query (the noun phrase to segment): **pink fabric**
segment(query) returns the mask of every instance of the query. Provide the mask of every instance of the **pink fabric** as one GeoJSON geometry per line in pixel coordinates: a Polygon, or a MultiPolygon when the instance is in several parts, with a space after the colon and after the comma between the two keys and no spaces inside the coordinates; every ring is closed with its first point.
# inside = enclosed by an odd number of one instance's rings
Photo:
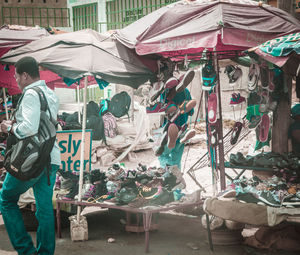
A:
{"type": "Polygon", "coordinates": [[[261,57],[266,60],[278,66],[279,67],[281,67],[285,65],[289,58],[289,56],[287,57],[275,57],[262,51],[258,48],[254,51],[254,52],[261,57]]]}
{"type": "Polygon", "coordinates": [[[117,127],[116,118],[109,112],[108,112],[102,116],[104,124],[104,132],[106,137],[114,138],[117,134],[117,127]]]}
{"type": "MultiPolygon", "coordinates": [[[[9,95],[13,95],[21,93],[21,91],[18,87],[18,86],[14,77],[15,72],[15,68],[13,65],[9,66],[10,71],[5,71],[4,69],[4,65],[0,65],[0,87],[3,87],[8,88],[9,95]]],[[[50,71],[46,70],[42,71],[40,71],[40,76],[41,80],[45,80],[47,86],[53,90],[55,89],[53,88],[65,88],[76,89],[78,85],[76,84],[72,84],[71,86],[67,86],[63,81],[61,77],[54,73],[50,71]]],[[[97,84],[97,83],[93,77],[88,77],[88,86],[91,85],[97,84]]],[[[80,82],[79,87],[80,89],[84,87],[84,80],[83,78],[80,82]]]]}

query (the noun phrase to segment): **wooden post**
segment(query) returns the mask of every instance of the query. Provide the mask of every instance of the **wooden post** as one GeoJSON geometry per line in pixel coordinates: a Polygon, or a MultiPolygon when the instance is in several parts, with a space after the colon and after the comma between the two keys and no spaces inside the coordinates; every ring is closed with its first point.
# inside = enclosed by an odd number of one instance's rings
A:
{"type": "Polygon", "coordinates": [[[273,118],[272,139],[272,151],[280,154],[288,152],[288,131],[290,123],[290,117],[291,101],[292,81],[292,77],[290,76],[284,75],[284,83],[285,85],[288,89],[288,96],[286,97],[282,97],[278,105],[277,110],[274,114],[273,118]]]}

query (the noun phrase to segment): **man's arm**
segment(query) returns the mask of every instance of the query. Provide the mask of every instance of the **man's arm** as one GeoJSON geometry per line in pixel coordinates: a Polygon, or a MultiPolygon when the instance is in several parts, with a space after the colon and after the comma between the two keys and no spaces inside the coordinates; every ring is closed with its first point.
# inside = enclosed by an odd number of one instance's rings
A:
{"type": "Polygon", "coordinates": [[[12,132],[15,134],[17,138],[21,139],[35,134],[38,132],[40,117],[40,101],[38,96],[36,92],[32,90],[28,90],[25,94],[21,102],[21,104],[17,113],[16,114],[16,122],[12,127],[12,132]],[[21,118],[19,118],[19,115],[21,115],[21,118]]]}

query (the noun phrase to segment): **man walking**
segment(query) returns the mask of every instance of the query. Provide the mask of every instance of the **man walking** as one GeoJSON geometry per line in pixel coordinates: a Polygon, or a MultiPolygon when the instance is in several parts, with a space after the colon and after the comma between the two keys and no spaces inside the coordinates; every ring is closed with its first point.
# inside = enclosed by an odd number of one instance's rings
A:
{"type": "MultiPolygon", "coordinates": [[[[43,171],[39,177],[26,181],[22,181],[7,173],[0,195],[0,208],[7,231],[11,242],[15,250],[21,255],[39,254],[44,255],[53,255],[55,248],[55,229],[53,207],[52,203],[53,189],[56,177],[56,172],[61,164],[60,159],[60,151],[56,141],[50,155],[51,159],[51,168],[49,173],[50,185],[48,183],[48,176],[47,171],[43,171]],[[36,216],[39,223],[37,233],[36,247],[34,247],[31,237],[26,231],[20,210],[17,203],[21,194],[25,192],[31,187],[33,188],[36,204],[36,216]]],[[[23,97],[17,109],[14,121],[2,121],[1,126],[2,132],[14,134],[19,139],[31,136],[37,133],[39,127],[41,106],[38,93],[31,88],[38,86],[43,92],[47,101],[52,116],[56,119],[59,104],[58,99],[54,92],[47,87],[44,80],[40,80],[38,64],[34,58],[30,57],[24,57],[15,64],[15,77],[19,87],[22,91],[23,97]]]]}

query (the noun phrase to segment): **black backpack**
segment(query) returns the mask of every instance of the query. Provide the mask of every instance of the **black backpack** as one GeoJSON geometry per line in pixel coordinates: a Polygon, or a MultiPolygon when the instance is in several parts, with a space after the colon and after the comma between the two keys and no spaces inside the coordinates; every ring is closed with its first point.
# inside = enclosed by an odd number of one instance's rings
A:
{"type": "Polygon", "coordinates": [[[86,121],[86,129],[92,129],[92,140],[103,140],[106,144],[106,139],[104,131],[104,123],[102,117],[103,116],[97,116],[93,115],[89,117],[88,117],[86,121]]]}
{"type": "Polygon", "coordinates": [[[130,107],[131,102],[131,98],[127,92],[123,91],[113,96],[110,102],[109,101],[108,111],[112,113],[115,117],[119,118],[127,114],[129,118],[128,112],[130,107]]]}
{"type": "MultiPolygon", "coordinates": [[[[56,138],[56,121],[52,118],[50,110],[48,106],[47,100],[42,90],[37,87],[32,87],[38,93],[41,104],[40,124],[39,125],[38,133],[29,137],[22,139],[18,139],[15,135],[10,135],[7,140],[7,148],[4,163],[5,169],[12,175],[18,179],[26,181],[39,176],[47,166],[48,182],[50,186],[49,174],[50,166],[50,154],[54,146],[56,138]],[[46,113],[47,109],[50,114],[50,119],[46,113]]],[[[22,99],[23,95],[20,99],[19,105],[22,99]]],[[[16,110],[18,110],[18,106],[16,110]]]]}
{"type": "Polygon", "coordinates": [[[86,114],[87,118],[94,115],[95,116],[99,116],[100,109],[98,104],[96,102],[92,101],[91,101],[87,104],[86,109],[86,114]]]}

